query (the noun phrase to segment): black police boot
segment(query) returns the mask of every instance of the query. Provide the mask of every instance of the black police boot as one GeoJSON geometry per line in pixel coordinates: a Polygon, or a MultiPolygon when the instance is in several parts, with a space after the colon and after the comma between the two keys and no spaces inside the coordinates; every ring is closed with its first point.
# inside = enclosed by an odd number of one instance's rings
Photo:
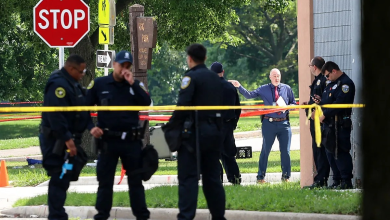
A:
{"type": "Polygon", "coordinates": [[[317,181],[312,184],[313,185],[307,186],[302,187],[305,189],[313,189],[326,188],[327,186],[327,181],[317,181]]]}
{"type": "Polygon", "coordinates": [[[328,187],[328,189],[336,189],[340,187],[341,181],[339,180],[333,180],[333,184],[328,187]]]}
{"type": "Polygon", "coordinates": [[[342,179],[340,187],[340,189],[353,189],[353,187],[351,179],[342,179]]]}

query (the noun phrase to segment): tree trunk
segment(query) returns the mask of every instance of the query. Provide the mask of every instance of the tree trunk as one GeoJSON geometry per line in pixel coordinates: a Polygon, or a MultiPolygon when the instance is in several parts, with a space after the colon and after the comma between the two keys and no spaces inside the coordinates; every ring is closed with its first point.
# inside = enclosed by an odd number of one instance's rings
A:
{"type": "Polygon", "coordinates": [[[390,7],[390,1],[386,0],[363,0],[362,50],[363,70],[363,97],[366,105],[363,111],[362,137],[363,159],[363,220],[380,220],[389,218],[390,202],[390,177],[389,173],[390,167],[388,160],[390,153],[390,148],[386,138],[389,133],[388,122],[390,123],[389,111],[390,99],[390,90],[388,89],[390,80],[390,75],[387,71],[387,64],[390,59],[390,42],[388,38],[387,30],[390,29],[390,14],[388,10],[390,7]]]}
{"type": "MultiPolygon", "coordinates": [[[[76,47],[72,48],[69,49],[70,54],[75,54],[79,55],[85,59],[87,66],[87,72],[83,79],[81,83],[83,87],[87,87],[91,80],[95,79],[96,58],[95,53],[96,49],[92,44],[90,39],[87,34],[79,43],[78,43],[76,47]]],[[[90,131],[86,130],[83,135],[82,139],[82,143],[81,147],[84,149],[87,154],[89,159],[93,160],[97,158],[97,154],[96,154],[91,142],[92,141],[92,137],[89,132],[90,131]]],[[[96,118],[92,118],[94,123],[96,124],[96,118]]]]}

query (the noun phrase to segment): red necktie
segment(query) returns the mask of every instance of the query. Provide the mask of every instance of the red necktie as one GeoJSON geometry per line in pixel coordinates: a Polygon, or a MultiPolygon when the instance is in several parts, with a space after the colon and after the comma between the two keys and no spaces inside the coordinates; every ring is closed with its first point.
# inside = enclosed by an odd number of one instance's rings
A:
{"type": "Polygon", "coordinates": [[[276,85],[275,87],[275,102],[278,100],[279,96],[278,91],[276,85]]]}
{"type": "MultiPolygon", "coordinates": [[[[279,96],[278,91],[276,85],[275,87],[275,103],[279,98],[279,96]]],[[[282,112],[277,112],[278,115],[282,114],[280,113],[282,112]]]]}

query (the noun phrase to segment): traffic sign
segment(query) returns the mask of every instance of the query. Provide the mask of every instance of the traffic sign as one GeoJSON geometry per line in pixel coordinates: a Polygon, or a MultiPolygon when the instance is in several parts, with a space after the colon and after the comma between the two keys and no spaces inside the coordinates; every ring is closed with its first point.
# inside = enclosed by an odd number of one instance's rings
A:
{"type": "Polygon", "coordinates": [[[51,47],[75,47],[81,39],[90,31],[90,17],[89,6],[81,0],[40,0],[33,9],[34,27],[34,32],[47,44],[51,47]]]}
{"type": "Polygon", "coordinates": [[[96,57],[96,64],[98,68],[113,68],[113,62],[115,58],[115,51],[111,50],[97,50],[96,57]]]}
{"type": "Polygon", "coordinates": [[[99,44],[110,44],[110,45],[114,44],[114,27],[104,26],[100,26],[99,29],[99,44]]]}
{"type": "Polygon", "coordinates": [[[98,11],[98,24],[101,25],[115,26],[116,24],[116,11],[115,6],[116,8],[115,1],[116,0],[99,0],[98,11]]]}

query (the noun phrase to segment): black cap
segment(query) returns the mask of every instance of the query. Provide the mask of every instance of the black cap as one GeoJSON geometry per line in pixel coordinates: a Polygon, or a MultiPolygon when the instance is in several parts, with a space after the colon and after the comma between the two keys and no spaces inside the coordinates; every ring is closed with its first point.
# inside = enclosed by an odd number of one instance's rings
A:
{"type": "Polygon", "coordinates": [[[123,50],[117,53],[115,58],[115,62],[117,62],[121,64],[126,63],[124,62],[128,62],[133,63],[133,58],[130,52],[125,50],[123,50]]]}
{"type": "Polygon", "coordinates": [[[218,62],[215,62],[211,64],[210,69],[212,71],[218,74],[223,72],[223,68],[222,64],[218,62]]]}

